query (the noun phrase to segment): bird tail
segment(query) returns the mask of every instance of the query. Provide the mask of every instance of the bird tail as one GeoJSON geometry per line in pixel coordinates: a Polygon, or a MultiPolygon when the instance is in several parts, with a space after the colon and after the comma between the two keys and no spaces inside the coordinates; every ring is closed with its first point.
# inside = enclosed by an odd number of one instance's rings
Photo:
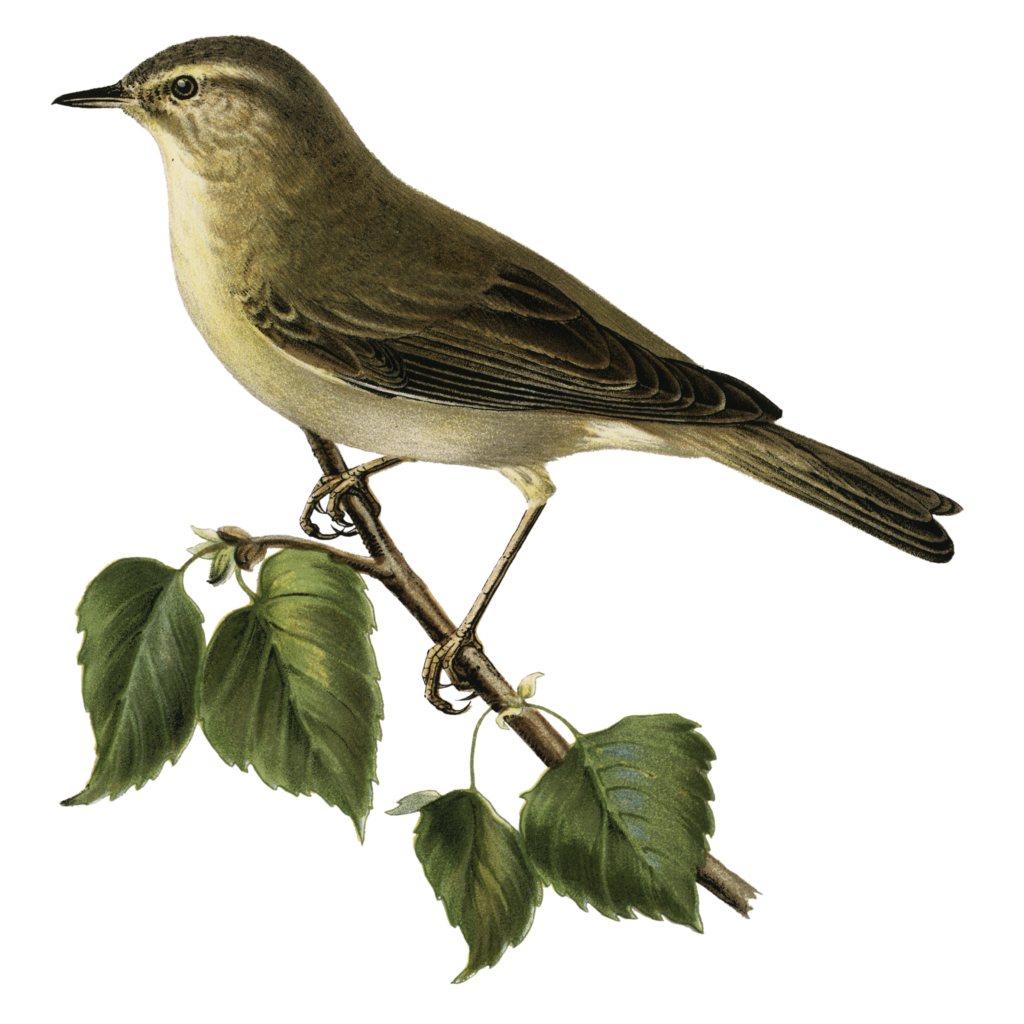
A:
{"type": "Polygon", "coordinates": [[[816,507],[893,546],[925,560],[942,563],[950,560],[955,552],[952,541],[934,517],[959,513],[962,507],[942,494],[860,459],[774,424],[756,424],[688,429],[685,435],[685,447],[744,473],[816,507]]]}

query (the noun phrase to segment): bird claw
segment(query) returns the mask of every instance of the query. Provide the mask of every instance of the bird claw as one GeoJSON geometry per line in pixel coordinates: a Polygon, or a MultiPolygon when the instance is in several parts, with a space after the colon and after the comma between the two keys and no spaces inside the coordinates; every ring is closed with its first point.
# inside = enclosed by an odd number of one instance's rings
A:
{"type": "Polygon", "coordinates": [[[381,507],[365,482],[365,476],[357,467],[342,474],[322,476],[307,500],[299,520],[301,529],[309,536],[319,540],[329,540],[357,535],[358,531],[340,503],[342,495],[361,485],[375,517],[380,514],[381,507]],[[312,520],[313,513],[325,514],[339,529],[331,533],[324,533],[312,520]]]}
{"type": "MultiPolygon", "coordinates": [[[[426,655],[422,672],[427,700],[436,708],[446,714],[455,715],[465,713],[471,706],[467,703],[462,709],[457,709],[440,695],[439,691],[442,686],[440,679],[442,671],[447,673],[456,688],[473,690],[471,686],[460,679],[452,664],[455,658],[463,648],[473,646],[482,652],[483,648],[472,629],[464,631],[461,627],[444,641],[433,646],[426,655]]],[[[474,690],[465,700],[470,701],[477,695],[474,690]]]]}
{"type": "Polygon", "coordinates": [[[299,520],[300,527],[305,534],[315,539],[328,541],[343,537],[351,537],[357,535],[357,531],[354,525],[342,509],[332,516],[320,503],[310,500],[305,506],[299,520]],[[330,532],[323,532],[312,519],[313,513],[329,515],[332,521],[340,529],[330,532]]]}
{"type": "Polygon", "coordinates": [[[324,532],[312,521],[311,516],[314,511],[323,514],[327,514],[325,510],[317,505],[304,510],[300,518],[300,527],[305,534],[313,539],[329,541],[344,537],[356,536],[358,531],[345,514],[341,513],[338,518],[332,518],[333,522],[342,528],[329,533],[324,532]]]}

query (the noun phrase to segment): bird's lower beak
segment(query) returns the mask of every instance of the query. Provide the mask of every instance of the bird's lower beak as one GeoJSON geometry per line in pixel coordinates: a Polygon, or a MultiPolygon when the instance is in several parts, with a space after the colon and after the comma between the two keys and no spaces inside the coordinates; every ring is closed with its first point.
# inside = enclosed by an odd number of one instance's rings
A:
{"type": "Polygon", "coordinates": [[[56,98],[52,103],[74,107],[123,107],[133,101],[133,96],[119,83],[111,86],[91,89],[79,92],[65,94],[56,98]]]}

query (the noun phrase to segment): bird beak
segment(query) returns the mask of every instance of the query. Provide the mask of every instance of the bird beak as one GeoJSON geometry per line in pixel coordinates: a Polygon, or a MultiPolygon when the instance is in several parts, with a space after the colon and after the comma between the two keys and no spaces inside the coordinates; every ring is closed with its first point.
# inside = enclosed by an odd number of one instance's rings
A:
{"type": "Polygon", "coordinates": [[[105,107],[122,108],[133,101],[134,97],[119,83],[111,86],[91,89],[79,92],[65,94],[56,98],[53,104],[75,107],[89,107],[94,108],[105,107]]]}

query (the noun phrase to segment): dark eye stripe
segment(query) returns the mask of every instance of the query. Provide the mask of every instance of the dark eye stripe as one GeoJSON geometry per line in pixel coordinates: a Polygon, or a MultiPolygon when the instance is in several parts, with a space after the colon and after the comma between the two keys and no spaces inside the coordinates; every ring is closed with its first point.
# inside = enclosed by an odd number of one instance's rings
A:
{"type": "Polygon", "coordinates": [[[194,78],[190,76],[180,76],[174,80],[171,86],[171,90],[174,96],[180,100],[186,100],[193,97],[198,91],[198,84],[194,78]]]}

